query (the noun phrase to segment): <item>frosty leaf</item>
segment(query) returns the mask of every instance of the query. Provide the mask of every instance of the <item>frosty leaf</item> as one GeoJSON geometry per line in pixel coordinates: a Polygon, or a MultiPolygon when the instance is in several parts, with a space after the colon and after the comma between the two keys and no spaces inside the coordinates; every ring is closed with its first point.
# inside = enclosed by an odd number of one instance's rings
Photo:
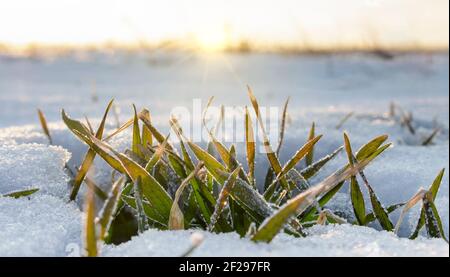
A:
{"type": "Polygon", "coordinates": [[[136,163],[122,154],[116,153],[117,158],[120,160],[123,166],[130,177],[135,183],[139,177],[142,179],[142,194],[157,211],[163,216],[166,221],[166,223],[169,218],[170,211],[172,204],[172,200],[168,194],[153,176],[149,174],[146,170],[136,163]]]}
{"type": "MultiPolygon", "coordinates": [[[[437,175],[429,189],[429,190],[431,192],[433,203],[435,200],[438,192],[442,181],[443,176],[445,172],[445,168],[444,168],[437,175]]],[[[425,224],[425,212],[423,208],[422,208],[418,222],[415,228],[413,233],[411,234],[410,239],[414,239],[418,236],[420,231],[425,224]]]]}
{"type": "MultiPolygon", "coordinates": [[[[75,200],[81,185],[87,174],[95,158],[96,154],[94,150],[90,148],[87,152],[76,176],[74,179],[72,189],[70,195],[70,200],[75,200]]],[[[104,132],[105,124],[107,116],[111,107],[113,103],[113,100],[111,100],[108,105],[105,111],[99,126],[95,135],[97,139],[101,140],[104,132]]]]}
{"type": "Polygon", "coordinates": [[[96,223],[100,225],[100,230],[99,239],[103,240],[110,227],[112,221],[115,213],[117,209],[118,200],[119,200],[122,192],[122,188],[125,181],[125,179],[123,176],[117,180],[112,186],[111,191],[100,212],[100,216],[96,219],[96,223]]]}
{"type": "MultiPolygon", "coordinates": [[[[388,214],[390,214],[397,210],[405,205],[405,203],[399,203],[387,207],[386,210],[388,214]]],[[[366,214],[365,223],[367,224],[372,222],[376,220],[375,214],[373,212],[366,214]]]]}
{"type": "Polygon", "coordinates": [[[138,229],[138,233],[142,233],[149,228],[142,201],[143,200],[142,185],[142,180],[140,176],[139,176],[134,183],[133,187],[134,189],[134,195],[136,206],[137,215],[138,229]]]}
{"type": "Polygon", "coordinates": [[[186,177],[178,188],[176,192],[174,200],[170,211],[170,215],[168,224],[169,230],[179,230],[184,229],[184,216],[178,204],[178,203],[180,199],[181,195],[186,187],[189,183],[203,166],[203,165],[202,161],[196,166],[195,170],[190,173],[188,177],[186,177]]]}
{"type": "Polygon", "coordinates": [[[306,179],[309,179],[316,175],[327,163],[337,156],[343,148],[343,146],[341,146],[330,154],[322,158],[304,169],[300,172],[302,176],[306,179]]]}
{"type": "Polygon", "coordinates": [[[211,216],[211,220],[208,228],[211,232],[214,228],[216,223],[218,218],[219,218],[222,211],[226,204],[229,195],[234,186],[237,176],[240,170],[240,168],[241,167],[237,168],[232,172],[223,186],[218,198],[216,202],[216,204],[213,215],[211,216]]]}
{"type": "Polygon", "coordinates": [[[279,232],[285,225],[289,218],[293,217],[298,211],[300,205],[309,206],[314,201],[315,197],[314,190],[308,190],[292,199],[282,206],[271,216],[266,219],[261,225],[258,229],[256,233],[252,237],[252,241],[257,241],[270,242],[279,232]]]}
{"type": "Polygon", "coordinates": [[[88,129],[80,122],[75,120],[70,119],[63,110],[62,113],[62,117],[64,122],[71,131],[82,141],[88,145],[98,154],[112,167],[121,173],[125,172],[122,166],[119,161],[110,154],[108,149],[111,148],[107,144],[98,140],[98,142],[94,142],[92,139],[93,137],[90,133],[88,129]]]}
{"type": "Polygon", "coordinates": [[[445,239],[445,234],[443,229],[441,220],[433,201],[432,196],[430,192],[429,192],[424,196],[423,203],[423,208],[425,212],[425,223],[428,235],[433,238],[442,238],[446,241],[448,242],[446,238],[445,239]]]}
{"type": "MultiPolygon", "coordinates": [[[[267,157],[273,171],[277,175],[281,174],[282,169],[281,164],[278,159],[276,154],[272,148],[265,129],[260,112],[258,103],[250,87],[248,87],[248,94],[256,115],[257,116],[257,120],[259,124],[261,132],[263,136],[263,143],[267,157]]],[[[280,181],[284,188],[290,190],[289,186],[285,179],[282,177],[280,181]]]]}
{"type": "Polygon", "coordinates": [[[199,160],[203,162],[208,171],[218,182],[222,184],[226,181],[226,179],[221,172],[226,172],[226,168],[219,162],[210,154],[191,141],[187,141],[190,148],[193,152],[197,158],[199,160]]]}
{"type": "Polygon", "coordinates": [[[383,207],[381,204],[372,188],[369,185],[368,189],[373,211],[380,224],[384,230],[389,231],[391,231],[395,228],[389,218],[389,216],[387,212],[383,207]]]}

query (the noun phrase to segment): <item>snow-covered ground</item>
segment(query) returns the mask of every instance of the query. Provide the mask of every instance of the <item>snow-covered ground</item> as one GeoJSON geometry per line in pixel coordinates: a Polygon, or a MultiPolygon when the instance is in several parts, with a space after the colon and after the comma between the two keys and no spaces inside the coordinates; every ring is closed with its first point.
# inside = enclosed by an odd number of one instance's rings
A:
{"type": "MultiPolygon", "coordinates": [[[[192,108],[192,98],[201,98],[204,106],[209,95],[216,96],[215,103],[236,106],[249,105],[245,85],[250,83],[261,105],[281,106],[287,96],[291,96],[289,113],[290,121],[280,159],[286,161],[305,141],[312,121],[316,122],[318,132],[325,135],[318,144],[316,158],[326,154],[342,145],[342,131],[347,130],[355,149],[377,135],[388,134],[394,146],[367,168],[366,174],[383,203],[387,205],[408,200],[420,187],[428,187],[441,168],[449,169],[449,109],[448,54],[401,55],[390,61],[362,55],[300,56],[259,54],[206,56],[162,53],[155,55],[131,53],[101,54],[87,53],[52,59],[25,59],[0,56],[0,194],[32,187],[42,188],[34,196],[21,199],[0,198],[0,256],[49,256],[76,255],[81,235],[81,200],[76,204],[67,204],[67,173],[64,169],[65,161],[71,166],[79,165],[86,148],[65,128],[60,119],[60,109],[64,107],[71,116],[80,118],[86,114],[95,125],[109,99],[114,97],[120,109],[119,119],[123,121],[131,115],[131,103],[136,103],[139,108],[148,107],[157,126],[166,131],[170,111],[177,106],[192,108]],[[390,101],[413,113],[417,134],[413,136],[408,130],[386,116],[390,101]],[[42,108],[48,120],[55,146],[49,146],[39,126],[35,108],[42,108]],[[437,127],[441,129],[432,146],[424,147],[419,143],[437,127]],[[339,131],[335,127],[348,112],[355,112],[339,131]]],[[[449,246],[442,240],[422,238],[414,241],[364,227],[345,226],[314,227],[309,237],[297,239],[281,234],[270,244],[255,244],[234,234],[219,235],[204,233],[205,241],[193,254],[200,256],[335,256],[449,256],[449,246]]],[[[104,246],[102,253],[109,256],[179,256],[189,247],[191,231],[173,232],[149,231],[118,247],[104,246]]],[[[446,171],[436,203],[448,237],[449,231],[449,179],[446,171]]],[[[101,185],[106,185],[110,177],[108,166],[97,158],[92,176],[101,185]]],[[[316,183],[341,166],[347,160],[344,154],[329,164],[311,183],[316,183]]],[[[408,236],[417,221],[418,207],[407,215],[400,231],[402,237],[408,236]]],[[[351,209],[346,187],[330,205],[345,212],[351,209]]],[[[123,151],[130,144],[129,135],[123,133],[113,139],[110,144],[123,151]]],[[[262,181],[267,163],[263,154],[257,158],[257,180],[262,181]]],[[[115,128],[114,117],[110,116],[109,129],[115,128]]],[[[394,212],[390,218],[396,223],[399,214],[394,212]]],[[[243,144],[237,144],[238,150],[242,153],[243,144]]]]}

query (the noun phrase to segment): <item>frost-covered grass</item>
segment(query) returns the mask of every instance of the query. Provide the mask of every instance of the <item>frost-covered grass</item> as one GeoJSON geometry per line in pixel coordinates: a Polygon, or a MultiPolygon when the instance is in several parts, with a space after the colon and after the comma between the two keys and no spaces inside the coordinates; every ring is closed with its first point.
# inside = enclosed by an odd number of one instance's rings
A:
{"type": "MultiPolygon", "coordinates": [[[[438,100],[444,97],[432,90],[427,101],[418,109],[412,109],[409,103],[405,106],[414,113],[413,123],[417,132],[413,136],[408,129],[400,125],[400,120],[390,118],[383,113],[388,111],[388,104],[381,109],[362,111],[360,107],[355,107],[356,112],[343,125],[339,131],[334,128],[348,112],[326,108],[308,109],[304,112],[292,102],[290,116],[293,122],[288,126],[284,144],[279,159],[283,163],[289,160],[295,152],[307,139],[311,121],[316,121],[316,133],[325,135],[315,146],[315,158],[325,155],[342,145],[342,130],[349,133],[354,150],[379,134],[387,133],[394,145],[373,162],[365,171],[370,183],[384,206],[407,201],[421,187],[428,188],[440,169],[448,166],[448,122],[441,119],[435,124],[430,113],[438,100]],[[430,147],[419,146],[424,139],[433,132],[437,125],[441,128],[430,147]]],[[[320,249],[333,248],[329,255],[393,255],[448,255],[448,244],[441,240],[426,239],[425,227],[419,240],[399,239],[391,233],[375,231],[381,229],[377,222],[368,225],[376,229],[346,225],[316,226],[307,230],[309,235],[305,238],[293,238],[284,234],[275,237],[271,244],[255,244],[248,239],[240,239],[235,233],[219,235],[204,232],[205,240],[191,255],[248,255],[249,251],[257,255],[290,255],[311,256],[327,255],[320,249]],[[359,238],[352,245],[351,236],[359,238]],[[220,243],[224,238],[230,246],[220,243]]],[[[47,196],[62,199],[62,204],[67,201],[71,190],[66,181],[74,177],[63,170],[64,163],[70,158],[67,165],[74,171],[82,162],[86,147],[70,134],[64,125],[56,120],[50,109],[50,131],[53,143],[67,149],[72,158],[63,149],[47,146],[47,139],[38,126],[16,127],[0,130],[0,137],[4,169],[1,173],[0,194],[33,187],[42,188],[29,198],[7,199],[13,203],[29,203],[31,207],[36,199],[47,196]],[[33,167],[35,163],[42,164],[45,173],[33,167]],[[15,176],[11,169],[18,166],[22,170],[15,176]],[[34,176],[37,181],[33,184],[28,184],[34,176]],[[51,182],[44,182],[46,173],[51,182]],[[24,171],[32,172],[27,176],[24,171]],[[53,192],[47,188],[56,188],[53,192]]],[[[151,229],[118,246],[101,246],[100,255],[160,255],[179,256],[190,246],[189,231],[156,231],[151,229]],[[157,243],[175,245],[166,252],[160,251],[157,243]],[[158,242],[153,244],[152,239],[158,242]]],[[[353,222],[353,209],[346,184],[326,206],[353,222]]],[[[107,163],[97,157],[89,175],[101,189],[107,192],[111,185],[111,171],[107,163]]],[[[441,216],[445,232],[448,237],[448,175],[445,173],[438,196],[435,202],[441,216]]],[[[73,241],[81,246],[82,224],[79,218],[73,228],[76,239],[55,237],[54,242],[65,246],[45,253],[34,250],[37,255],[65,255],[64,248],[73,241]]],[[[312,184],[318,184],[334,171],[347,163],[346,153],[342,152],[310,180],[312,184]]],[[[122,132],[107,143],[122,153],[131,146],[132,129],[122,132]]],[[[14,255],[32,255],[27,248],[31,237],[18,235],[17,244],[9,243],[4,247],[14,255]]],[[[408,236],[417,223],[419,207],[408,213],[399,233],[402,237],[408,236]]],[[[266,175],[267,161],[266,155],[259,155],[256,159],[255,177],[257,183],[262,184],[266,175]]],[[[237,160],[246,165],[245,144],[236,144],[237,160]]],[[[156,114],[151,118],[164,134],[170,129],[156,114]]],[[[82,208],[86,191],[84,182],[77,198],[78,206],[82,208]]],[[[115,129],[112,114],[106,128],[108,133],[115,129]]],[[[431,72],[424,82],[429,82],[440,86],[431,72]]],[[[121,120],[128,118],[128,108],[122,107],[121,120]]],[[[395,225],[400,209],[390,215],[391,220],[395,225]]],[[[18,221],[33,225],[32,219],[17,217],[18,221]]],[[[364,192],[368,213],[371,209],[369,196],[364,192]]],[[[420,97],[413,94],[410,102],[419,101],[420,97]]],[[[58,106],[67,108],[70,115],[72,106],[63,104],[58,106]]],[[[179,146],[174,135],[171,140],[179,150],[179,146]]],[[[104,203],[97,198],[97,210],[104,203]]],[[[52,236],[42,238],[52,244],[52,236]]],[[[93,126],[97,127],[99,120],[92,120],[93,126]]],[[[101,105],[91,104],[99,111],[101,105]]],[[[53,231],[56,227],[50,224],[48,228],[53,231]]],[[[264,104],[272,102],[263,97],[264,104]]],[[[304,168],[303,160],[298,169],[304,168]]],[[[402,105],[404,101],[393,100],[402,105]]],[[[0,233],[9,229],[2,227],[0,233]]],[[[36,219],[36,226],[42,226],[36,219]]],[[[34,116],[33,122],[38,122],[34,116]]],[[[364,191],[363,183],[359,180],[364,191]]]]}

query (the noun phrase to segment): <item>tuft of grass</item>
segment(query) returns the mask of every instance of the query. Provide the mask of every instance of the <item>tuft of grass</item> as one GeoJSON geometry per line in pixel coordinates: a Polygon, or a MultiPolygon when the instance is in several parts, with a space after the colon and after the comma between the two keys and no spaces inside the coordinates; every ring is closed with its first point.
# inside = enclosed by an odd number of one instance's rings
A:
{"type": "MultiPolygon", "coordinates": [[[[261,134],[266,157],[269,163],[265,184],[257,184],[255,178],[256,143],[252,115],[245,107],[245,153],[248,170],[244,169],[237,157],[235,145],[227,146],[217,138],[217,131],[224,121],[223,108],[219,120],[214,128],[208,129],[205,115],[202,122],[209,135],[209,144],[204,148],[185,137],[176,118],[170,118],[170,126],[179,142],[178,148],[171,144],[169,137],[155,127],[151,121],[150,112],[145,109],[138,113],[133,105],[134,115],[102,140],[104,125],[112,101],[108,106],[97,133],[93,134],[89,127],[78,120],[72,119],[62,110],[63,121],[74,135],[89,147],[89,151],[100,157],[113,169],[115,182],[109,194],[103,199],[103,207],[96,220],[92,221],[94,186],[88,186],[88,190],[92,195],[87,198],[87,217],[85,226],[87,255],[94,256],[97,252],[94,242],[105,241],[117,231],[130,237],[149,228],[164,230],[201,229],[219,233],[234,231],[257,242],[270,242],[281,231],[296,237],[307,236],[309,227],[318,224],[342,224],[347,223],[365,225],[377,220],[386,231],[393,231],[394,227],[388,215],[402,207],[409,207],[413,202],[396,204],[384,208],[363,170],[391,146],[386,135],[379,136],[366,143],[354,154],[348,134],[344,133],[343,146],[314,162],[314,149],[323,135],[316,135],[314,122],[311,127],[307,142],[299,147],[291,159],[281,162],[277,155],[283,140],[281,138],[275,152],[268,138],[261,116],[258,101],[249,86],[248,94],[261,134]],[[327,209],[326,205],[347,182],[350,183],[350,195],[356,222],[351,222],[351,218],[342,217],[332,210],[327,209]],[[310,180],[343,150],[347,152],[348,162],[332,174],[315,184],[310,180]],[[108,139],[132,125],[130,150],[121,153],[108,144],[108,139]],[[129,211],[135,224],[122,222],[122,213],[129,211]],[[368,194],[372,210],[367,212],[364,193],[368,194]],[[305,158],[307,167],[300,170],[298,164],[305,158]],[[366,191],[361,190],[359,179],[363,181],[366,191]],[[95,226],[100,232],[94,234],[95,226]]],[[[418,228],[426,227],[431,237],[444,237],[439,216],[434,205],[434,199],[443,173],[435,181],[426,196],[421,198],[424,205],[418,228]]],[[[281,132],[284,137],[286,125],[288,99],[284,106],[281,132]]],[[[80,168],[79,174],[87,172],[91,163],[80,168]]],[[[189,255],[198,244],[194,244],[185,254],[189,255]]],[[[211,97],[205,110],[204,115],[212,101],[211,97]]]]}

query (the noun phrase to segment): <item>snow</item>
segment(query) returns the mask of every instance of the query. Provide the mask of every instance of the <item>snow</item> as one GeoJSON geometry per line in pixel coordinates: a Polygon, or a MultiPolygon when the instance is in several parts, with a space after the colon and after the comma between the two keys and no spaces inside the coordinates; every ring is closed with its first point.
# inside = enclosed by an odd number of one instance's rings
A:
{"type": "Polygon", "coordinates": [[[367,227],[353,227],[349,225],[330,225],[328,226],[316,226],[311,228],[309,237],[303,238],[296,238],[283,234],[276,237],[270,244],[262,243],[255,243],[246,238],[240,238],[236,233],[216,234],[200,231],[165,231],[149,230],[128,242],[117,246],[107,246],[102,251],[103,256],[182,256],[191,245],[191,236],[197,232],[201,233],[204,238],[203,243],[190,256],[200,256],[229,257],[240,256],[248,257],[271,256],[404,256],[448,256],[449,246],[444,240],[419,238],[416,242],[403,238],[399,238],[388,232],[379,232],[367,227]]]}
{"type": "Polygon", "coordinates": [[[50,146],[34,143],[18,144],[13,142],[9,143],[2,143],[0,140],[0,194],[5,194],[9,192],[34,188],[40,188],[39,193],[45,193],[63,198],[66,194],[68,177],[64,171],[64,165],[70,157],[70,153],[66,150],[59,146],[50,146]]]}
{"type": "Polygon", "coordinates": [[[72,253],[74,247],[79,249],[81,236],[81,216],[82,214],[74,204],[68,204],[64,201],[55,197],[48,195],[33,195],[30,199],[26,198],[15,199],[8,197],[0,197],[0,256],[65,256],[72,253]]]}
{"type": "MultiPolygon", "coordinates": [[[[82,61],[71,55],[50,60],[42,59],[0,58],[0,194],[30,188],[41,188],[34,196],[22,199],[0,198],[0,256],[62,256],[72,254],[65,249],[77,249],[80,241],[82,189],[77,204],[67,203],[69,177],[64,167],[66,163],[72,169],[80,164],[87,148],[72,135],[60,120],[60,109],[64,107],[70,116],[78,118],[88,115],[95,128],[108,100],[114,97],[120,110],[119,118],[123,123],[131,114],[131,102],[150,109],[153,121],[166,134],[170,110],[178,105],[192,109],[192,98],[201,98],[204,106],[208,97],[215,94],[215,103],[236,106],[249,105],[244,84],[251,85],[261,105],[281,106],[287,95],[291,96],[289,113],[290,121],[279,160],[286,162],[306,140],[311,122],[316,122],[316,133],[325,135],[317,144],[315,158],[325,155],[342,145],[342,131],[348,131],[354,151],[376,135],[387,134],[394,145],[365,170],[366,176],[384,205],[407,201],[421,187],[428,188],[441,168],[447,168],[436,202],[447,236],[449,232],[449,155],[448,54],[402,55],[388,62],[361,55],[307,56],[281,56],[268,54],[228,55],[219,58],[195,56],[185,60],[183,55],[162,53],[149,56],[143,53],[131,54],[118,53],[114,55],[91,53],[82,61]],[[386,115],[391,101],[414,113],[415,137],[386,115]],[[49,145],[40,128],[35,108],[41,108],[47,117],[54,145],[49,145]],[[419,143],[437,127],[441,129],[432,146],[424,147],[419,143]],[[356,113],[338,130],[334,127],[349,112],[356,113]],[[164,63],[150,64],[148,58],[164,60],[164,63]],[[98,101],[92,101],[93,90],[98,101]]],[[[211,234],[202,232],[206,239],[193,255],[254,256],[416,256],[448,256],[448,244],[440,240],[429,240],[423,237],[413,241],[369,228],[345,226],[313,227],[310,237],[297,239],[281,234],[270,245],[253,243],[234,234],[211,234]]],[[[167,232],[150,230],[131,241],[116,247],[105,246],[103,254],[114,256],[177,256],[188,248],[191,231],[167,232]]],[[[105,162],[96,157],[91,176],[105,190],[109,189],[111,170],[105,162]]],[[[352,214],[346,185],[327,206],[342,212],[352,214]]],[[[342,153],[310,181],[314,185],[346,163],[346,155],[342,153]]],[[[419,211],[417,206],[407,216],[400,230],[400,236],[407,237],[416,223],[419,211]]],[[[121,152],[130,147],[130,135],[125,131],[108,142],[121,152]]],[[[267,167],[267,158],[257,154],[256,175],[258,183],[262,183],[267,167]]],[[[244,144],[237,142],[238,158],[243,162],[244,144]]],[[[115,128],[115,122],[110,115],[106,134],[115,128]]],[[[390,219],[395,223],[399,215],[395,211],[390,219]]],[[[375,222],[371,227],[379,228],[375,222]]]]}

